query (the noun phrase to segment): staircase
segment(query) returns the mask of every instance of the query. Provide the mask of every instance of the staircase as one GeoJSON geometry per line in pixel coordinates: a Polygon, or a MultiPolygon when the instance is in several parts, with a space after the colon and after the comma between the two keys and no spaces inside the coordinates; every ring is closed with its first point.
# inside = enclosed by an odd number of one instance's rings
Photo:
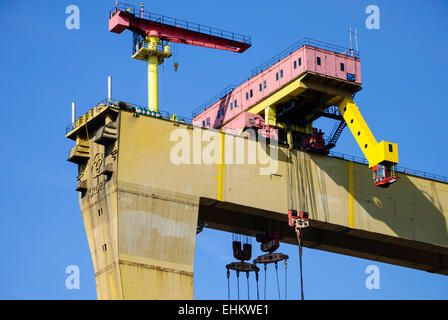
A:
{"type": "Polygon", "coordinates": [[[330,138],[326,144],[326,149],[328,150],[334,147],[335,147],[337,141],[342,133],[344,129],[347,125],[345,121],[343,120],[341,120],[335,127],[332,132],[330,136],[330,138]]]}

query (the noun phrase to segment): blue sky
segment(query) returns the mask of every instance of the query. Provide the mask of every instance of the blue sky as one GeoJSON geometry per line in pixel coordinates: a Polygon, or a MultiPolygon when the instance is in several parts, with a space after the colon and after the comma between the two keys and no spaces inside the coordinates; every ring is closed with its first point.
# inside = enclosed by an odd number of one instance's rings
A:
{"type": "MultiPolygon", "coordinates": [[[[131,33],[116,34],[108,33],[108,13],[115,1],[9,1],[1,0],[0,11],[2,49],[0,53],[2,64],[0,82],[1,87],[0,174],[3,182],[0,187],[0,246],[2,261],[0,268],[0,299],[96,299],[96,294],[92,264],[75,188],[76,167],[65,160],[73,143],[64,138],[65,126],[70,122],[71,102],[76,100],[80,113],[85,112],[107,96],[107,75],[113,76],[113,97],[143,105],[147,102],[146,64],[131,59],[131,33]],[[65,267],[73,264],[79,266],[81,273],[81,290],[66,290],[65,285],[65,267]],[[66,6],[73,4],[80,8],[80,30],[66,30],[66,6]]],[[[400,165],[448,176],[445,122],[447,118],[446,89],[448,38],[448,5],[445,0],[422,1],[323,1],[259,1],[172,1],[148,2],[146,10],[252,36],[253,46],[243,54],[179,45],[179,70],[175,74],[172,60],[163,65],[160,74],[160,101],[161,109],[189,116],[191,111],[229,84],[237,83],[249,77],[251,69],[300,39],[308,37],[344,46],[349,45],[348,28],[358,28],[364,89],[355,97],[357,103],[378,140],[385,139],[399,144],[400,165]],[[365,27],[366,7],[372,3],[380,8],[380,30],[369,30],[365,27]]],[[[310,249],[304,249],[305,297],[309,299],[448,299],[448,277],[310,249]],[[374,263],[380,268],[381,290],[366,290],[366,267],[374,263]]],[[[195,297],[199,299],[227,299],[225,266],[231,259],[231,234],[206,229],[198,236],[195,261],[195,297]]],[[[297,246],[282,245],[282,250],[291,256],[288,275],[289,298],[298,298],[297,246]]],[[[345,130],[335,151],[362,156],[349,131],[345,130]]],[[[269,275],[268,298],[277,299],[275,276],[271,268],[269,275]]],[[[236,298],[235,281],[232,277],[232,296],[236,298]]],[[[242,292],[246,292],[245,281],[241,278],[242,292]]]]}

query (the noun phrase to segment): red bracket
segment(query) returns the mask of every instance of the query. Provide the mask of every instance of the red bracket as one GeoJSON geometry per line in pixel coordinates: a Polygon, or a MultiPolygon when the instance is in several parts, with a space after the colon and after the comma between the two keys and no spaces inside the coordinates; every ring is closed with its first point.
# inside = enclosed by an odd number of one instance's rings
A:
{"type": "Polygon", "coordinates": [[[309,222],[308,213],[304,211],[297,212],[297,210],[291,209],[289,210],[288,211],[288,216],[289,226],[291,227],[295,227],[297,231],[297,229],[301,229],[305,228],[309,226],[309,222]]]}

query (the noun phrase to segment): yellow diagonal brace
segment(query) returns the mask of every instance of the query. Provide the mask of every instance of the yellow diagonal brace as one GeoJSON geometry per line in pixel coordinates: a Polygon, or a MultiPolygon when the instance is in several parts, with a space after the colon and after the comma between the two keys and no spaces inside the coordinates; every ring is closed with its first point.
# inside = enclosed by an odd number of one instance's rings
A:
{"type": "Polygon", "coordinates": [[[369,168],[384,161],[387,161],[393,163],[398,163],[398,153],[397,144],[383,141],[379,143],[376,140],[353,100],[345,97],[341,102],[338,107],[343,117],[354,137],[369,163],[369,168]]]}

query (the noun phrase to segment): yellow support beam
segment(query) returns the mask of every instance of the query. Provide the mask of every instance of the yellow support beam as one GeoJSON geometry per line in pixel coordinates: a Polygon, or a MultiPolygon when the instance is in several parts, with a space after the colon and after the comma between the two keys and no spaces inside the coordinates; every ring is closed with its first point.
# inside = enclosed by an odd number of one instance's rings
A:
{"type": "Polygon", "coordinates": [[[384,161],[396,164],[398,163],[398,153],[397,144],[384,141],[378,143],[369,128],[353,100],[345,97],[338,106],[339,109],[343,117],[354,137],[369,163],[369,168],[384,161]]]}
{"type": "Polygon", "coordinates": [[[225,165],[225,133],[221,131],[219,134],[220,136],[220,151],[218,165],[218,189],[217,200],[220,201],[224,201],[224,187],[225,165]]]}
{"type": "Polygon", "coordinates": [[[296,96],[306,90],[306,87],[302,84],[302,80],[306,74],[305,74],[290,83],[255,105],[247,111],[251,113],[258,114],[263,111],[267,108],[281,102],[286,101],[292,96],[296,96]]]}
{"type": "Polygon", "coordinates": [[[156,56],[151,56],[148,61],[148,106],[151,111],[158,111],[158,57],[156,56]]]}
{"type": "Polygon", "coordinates": [[[169,58],[172,54],[169,45],[165,45],[164,49],[159,51],[157,47],[160,43],[160,38],[155,35],[150,35],[145,38],[145,43],[147,43],[147,47],[143,46],[134,54],[132,58],[143,61],[147,61],[148,65],[148,106],[149,110],[157,112],[159,111],[158,96],[158,65],[163,63],[165,58],[169,58]]]}
{"type": "Polygon", "coordinates": [[[276,126],[276,107],[274,106],[270,106],[264,109],[265,116],[265,124],[272,126],[276,126]]]}

